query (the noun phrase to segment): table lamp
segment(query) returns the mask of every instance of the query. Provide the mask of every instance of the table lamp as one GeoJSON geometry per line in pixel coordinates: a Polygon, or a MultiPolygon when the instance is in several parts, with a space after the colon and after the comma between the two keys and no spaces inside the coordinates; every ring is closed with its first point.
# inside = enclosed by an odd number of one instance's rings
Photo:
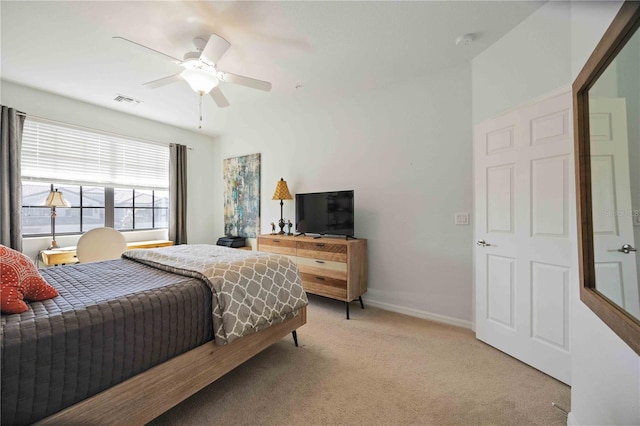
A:
{"type": "Polygon", "coordinates": [[[55,237],[56,207],[70,207],[70,203],[64,199],[63,194],[56,189],[50,192],[45,202],[45,205],[51,207],[52,242],[49,249],[54,249],[58,247],[55,237]]]}
{"type": "Polygon", "coordinates": [[[293,198],[290,193],[286,181],[285,182],[282,177],[277,183],[276,189],[272,198],[274,200],[280,200],[281,213],[281,217],[279,223],[280,230],[277,235],[284,235],[285,233],[284,229],[285,225],[285,222],[283,218],[283,200],[292,200],[293,198]]]}

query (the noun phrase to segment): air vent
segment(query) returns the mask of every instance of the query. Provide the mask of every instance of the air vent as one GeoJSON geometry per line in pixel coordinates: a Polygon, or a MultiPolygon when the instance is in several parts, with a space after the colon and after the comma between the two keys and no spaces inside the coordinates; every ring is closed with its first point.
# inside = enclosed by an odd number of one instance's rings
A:
{"type": "Polygon", "coordinates": [[[114,99],[114,101],[121,103],[129,104],[134,106],[141,103],[141,101],[124,95],[118,94],[114,99]]]}

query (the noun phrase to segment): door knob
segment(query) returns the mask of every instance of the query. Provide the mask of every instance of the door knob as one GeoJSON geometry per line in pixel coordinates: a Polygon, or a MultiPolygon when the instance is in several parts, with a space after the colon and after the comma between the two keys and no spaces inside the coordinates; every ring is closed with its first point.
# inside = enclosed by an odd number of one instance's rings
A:
{"type": "Polygon", "coordinates": [[[631,252],[635,252],[637,251],[635,248],[628,244],[624,244],[621,248],[616,251],[618,251],[623,253],[628,254],[631,252]]]}
{"type": "Polygon", "coordinates": [[[487,247],[492,245],[488,243],[487,244],[485,240],[478,240],[476,244],[481,247],[487,247]]]}

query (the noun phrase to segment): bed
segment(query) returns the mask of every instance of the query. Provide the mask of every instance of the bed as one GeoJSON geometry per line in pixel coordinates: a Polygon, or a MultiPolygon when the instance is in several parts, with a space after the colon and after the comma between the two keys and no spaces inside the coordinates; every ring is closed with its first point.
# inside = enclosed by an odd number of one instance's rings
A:
{"type": "Polygon", "coordinates": [[[295,264],[283,256],[204,245],[126,251],[122,259],[50,268],[41,271],[44,278],[58,290],[59,296],[49,300],[30,303],[28,312],[1,316],[2,350],[1,412],[2,424],[143,424],[151,420],[306,323],[306,298],[295,264]]]}

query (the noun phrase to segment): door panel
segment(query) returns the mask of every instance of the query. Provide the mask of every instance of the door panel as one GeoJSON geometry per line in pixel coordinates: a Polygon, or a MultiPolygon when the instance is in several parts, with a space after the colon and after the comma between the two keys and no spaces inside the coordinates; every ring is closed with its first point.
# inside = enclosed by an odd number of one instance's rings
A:
{"type": "Polygon", "coordinates": [[[556,157],[533,160],[531,170],[531,210],[532,236],[543,237],[568,237],[569,208],[568,204],[569,168],[569,156],[556,157]]]}
{"type": "Polygon", "coordinates": [[[531,134],[530,145],[537,145],[549,143],[558,143],[562,144],[569,137],[571,137],[569,119],[570,121],[569,111],[565,110],[560,111],[540,116],[532,119],[531,122],[531,134]]]}
{"type": "Polygon", "coordinates": [[[507,165],[487,168],[487,211],[486,215],[487,219],[487,233],[494,232],[513,233],[514,191],[514,183],[513,179],[514,173],[514,165],[507,165]]]}
{"type": "Polygon", "coordinates": [[[608,235],[613,236],[619,236],[617,215],[607,214],[607,212],[613,212],[617,210],[615,192],[613,159],[613,155],[591,155],[591,161],[592,179],[595,183],[592,187],[592,204],[603,207],[593,211],[593,235],[604,236],[608,235]]]}
{"type": "Polygon", "coordinates": [[[491,155],[513,150],[514,148],[514,126],[510,126],[505,128],[496,130],[486,134],[486,155],[491,155]]]}
{"type": "Polygon", "coordinates": [[[513,315],[514,307],[514,267],[515,259],[499,256],[487,255],[487,318],[490,320],[513,329],[514,325],[513,315]]]}
{"type": "Polygon", "coordinates": [[[568,334],[569,296],[569,285],[570,269],[555,265],[533,262],[532,267],[532,337],[565,350],[568,350],[568,334]],[[557,324],[564,324],[564,327],[558,327],[557,324]]]}

